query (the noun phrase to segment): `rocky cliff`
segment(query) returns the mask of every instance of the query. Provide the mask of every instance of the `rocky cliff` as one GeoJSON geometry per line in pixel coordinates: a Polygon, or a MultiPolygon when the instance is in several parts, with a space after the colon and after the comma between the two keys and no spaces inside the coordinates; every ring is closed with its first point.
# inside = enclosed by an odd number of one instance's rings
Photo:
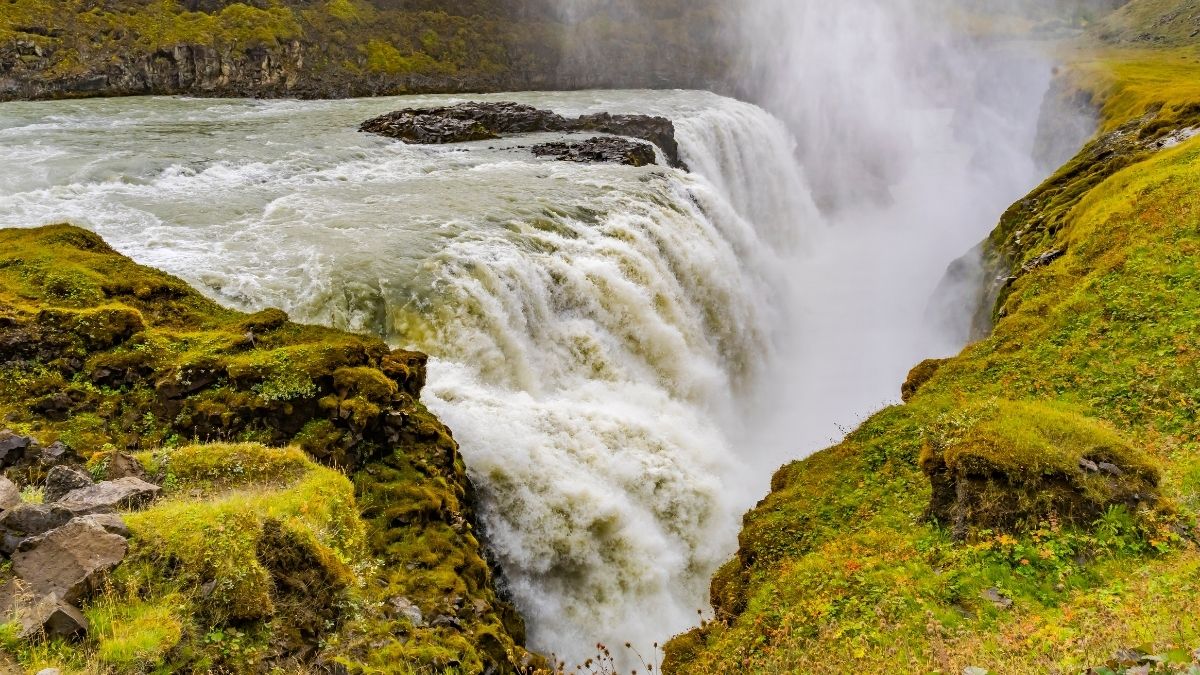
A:
{"type": "Polygon", "coordinates": [[[420,2],[416,0],[246,0],[122,0],[86,1],[12,0],[0,12],[0,100],[150,94],[277,97],[339,97],[413,93],[626,87],[705,87],[722,71],[723,55],[710,42],[721,22],[719,10],[709,3],[666,2],[638,4],[637,10],[623,4],[566,17],[559,4],[538,0],[420,2]]]}
{"type": "Polygon", "coordinates": [[[293,672],[512,672],[542,663],[522,648],[524,625],[501,593],[475,525],[472,488],[452,434],[421,403],[426,356],[392,349],[377,340],[291,322],[277,309],[249,315],[221,308],[173,277],[136,265],[89,232],[65,225],[28,230],[0,230],[0,420],[0,560],[0,646],[32,671],[49,666],[112,672],[251,672],[266,666],[293,672]],[[157,501],[83,498],[68,490],[128,478],[157,501]],[[94,514],[116,519],[129,543],[80,518],[94,514]],[[42,550],[44,560],[81,561],[50,576],[29,558],[42,550]],[[106,546],[98,559],[88,546],[106,546]]]}

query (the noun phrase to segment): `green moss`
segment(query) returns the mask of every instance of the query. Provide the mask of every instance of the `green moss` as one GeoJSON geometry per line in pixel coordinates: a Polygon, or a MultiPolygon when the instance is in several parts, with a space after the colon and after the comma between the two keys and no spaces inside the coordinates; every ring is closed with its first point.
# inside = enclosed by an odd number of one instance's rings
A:
{"type": "MultiPolygon", "coordinates": [[[[1200,643],[1200,621],[1193,609],[1200,592],[1196,466],[1200,459],[1200,394],[1195,373],[1200,371],[1200,138],[1168,150],[1112,145],[1101,139],[1011,211],[991,237],[995,250],[1008,252],[1013,270],[1053,249],[1061,257],[1018,271],[1002,296],[992,334],[921,377],[905,404],[879,412],[837,446],[779,470],[769,496],[745,517],[737,559],[721,569],[712,586],[718,620],[670,642],[666,672],[963,672],[968,666],[1009,673],[1078,672],[1107,663],[1117,649],[1138,646],[1156,654],[1186,653],[1200,643]],[[966,529],[939,515],[939,502],[964,506],[966,529]],[[1080,459],[1115,464],[1121,475],[1092,471],[1080,459]]],[[[1189,120],[1179,114],[1200,98],[1191,69],[1176,52],[1107,54],[1105,77],[1089,79],[1102,62],[1085,63],[1082,70],[1104,108],[1106,131],[1128,126],[1137,145],[1189,120]],[[1148,109],[1167,122],[1143,134],[1148,109]]]]}

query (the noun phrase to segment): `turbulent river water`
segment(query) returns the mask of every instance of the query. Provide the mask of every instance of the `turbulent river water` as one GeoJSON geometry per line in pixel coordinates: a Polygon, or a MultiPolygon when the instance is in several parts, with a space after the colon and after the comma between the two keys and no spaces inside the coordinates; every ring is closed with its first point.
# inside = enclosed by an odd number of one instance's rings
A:
{"type": "MultiPolygon", "coordinates": [[[[296,319],[370,332],[432,354],[427,402],[454,430],[480,491],[488,538],[530,627],[533,647],[574,659],[587,658],[597,641],[650,643],[690,626],[706,602],[707,577],[735,549],[738,514],[764,492],[770,467],[823,446],[860,415],[893,397],[906,368],[929,352],[951,348],[910,330],[949,261],[979,240],[1028,179],[1019,177],[996,198],[912,205],[914,190],[896,192],[887,218],[865,217],[866,205],[842,217],[864,225],[848,229],[814,207],[808,175],[821,169],[796,162],[795,141],[781,122],[754,106],[700,91],[529,93],[474,98],[525,102],[567,114],[601,111],[663,114],[675,120],[688,172],[655,167],[581,165],[534,159],[525,148],[543,135],[444,147],[416,147],[354,132],[359,121],[395,108],[452,101],[447,97],[310,102],[224,101],[162,98],[0,105],[0,226],[70,222],[93,229],[134,260],[178,274],[215,299],[240,308],[282,307],[296,319]]],[[[915,142],[942,144],[930,160],[943,172],[969,174],[979,148],[951,142],[949,113],[932,111],[909,126],[915,142]]]]}

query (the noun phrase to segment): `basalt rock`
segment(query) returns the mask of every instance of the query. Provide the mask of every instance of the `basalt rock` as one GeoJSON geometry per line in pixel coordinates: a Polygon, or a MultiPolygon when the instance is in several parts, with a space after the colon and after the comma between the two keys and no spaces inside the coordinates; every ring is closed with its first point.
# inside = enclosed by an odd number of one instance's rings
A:
{"type": "Polygon", "coordinates": [[[88,487],[93,484],[91,477],[84,471],[77,468],[59,465],[51,468],[47,476],[43,497],[45,502],[56,502],[72,491],[88,487]]]}
{"type": "Polygon", "coordinates": [[[108,512],[120,508],[132,508],[144,505],[155,497],[162,488],[135,477],[126,477],[111,481],[107,481],[73,490],[63,496],[58,505],[69,510],[76,515],[83,515],[108,512]]]}
{"type": "Polygon", "coordinates": [[[76,519],[43,535],[24,541],[12,558],[12,569],[16,576],[25,582],[35,597],[54,596],[68,603],[76,603],[97,588],[104,575],[117,566],[125,556],[128,547],[124,537],[110,533],[99,524],[81,519],[76,519]]]}
{"type": "MultiPolygon", "coordinates": [[[[469,102],[447,107],[398,110],[366,121],[360,127],[359,131],[383,135],[412,144],[442,144],[495,139],[505,135],[544,132],[570,133],[577,132],[601,133],[643,140],[660,148],[671,167],[687,169],[681,159],[673,122],[663,117],[643,115],[615,115],[603,113],[567,118],[553,112],[513,102],[488,103],[469,102]]],[[[594,138],[577,145],[575,156],[582,157],[572,161],[615,161],[611,159],[581,159],[588,156],[587,144],[595,145],[599,139],[594,138]]],[[[613,150],[603,155],[621,156],[629,154],[613,150]]],[[[645,161],[642,153],[641,165],[654,163],[645,161]]],[[[563,154],[570,154],[571,147],[563,154]]]]}
{"type": "Polygon", "coordinates": [[[559,161],[568,161],[580,163],[614,163],[638,167],[656,164],[655,150],[648,144],[618,137],[595,137],[582,141],[553,142],[535,146],[531,149],[535,156],[553,158],[559,161]]]}

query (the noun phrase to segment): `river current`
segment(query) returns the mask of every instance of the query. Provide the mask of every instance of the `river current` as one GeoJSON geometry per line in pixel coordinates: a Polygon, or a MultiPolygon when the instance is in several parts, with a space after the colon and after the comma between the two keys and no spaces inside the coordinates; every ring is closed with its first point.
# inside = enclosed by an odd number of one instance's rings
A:
{"type": "MultiPolygon", "coordinates": [[[[136,261],[175,273],[221,303],[249,310],[279,306],[297,320],[378,334],[392,343],[432,354],[426,402],[453,429],[480,493],[488,540],[530,629],[532,647],[571,659],[587,658],[597,642],[660,641],[696,622],[712,571],[735,551],[739,514],[765,491],[770,467],[825,446],[862,415],[894,398],[905,370],[919,359],[951,348],[912,328],[949,261],[978,241],[1029,178],[1019,178],[996,200],[906,205],[918,191],[897,192],[889,207],[848,209],[842,221],[817,210],[808,187],[818,166],[800,166],[788,128],[758,107],[705,92],[616,91],[478,96],[474,100],[516,100],[570,115],[601,111],[660,114],[674,119],[688,172],[666,168],[574,164],[533,158],[527,147],[553,134],[439,147],[418,147],[355,132],[360,121],[393,109],[462,100],[446,96],[314,102],[145,98],[0,105],[0,227],[69,222],[94,230],[136,261]]],[[[970,145],[949,144],[950,114],[931,111],[906,127],[914,143],[941,143],[929,162],[967,176],[977,154],[970,145]]]]}

